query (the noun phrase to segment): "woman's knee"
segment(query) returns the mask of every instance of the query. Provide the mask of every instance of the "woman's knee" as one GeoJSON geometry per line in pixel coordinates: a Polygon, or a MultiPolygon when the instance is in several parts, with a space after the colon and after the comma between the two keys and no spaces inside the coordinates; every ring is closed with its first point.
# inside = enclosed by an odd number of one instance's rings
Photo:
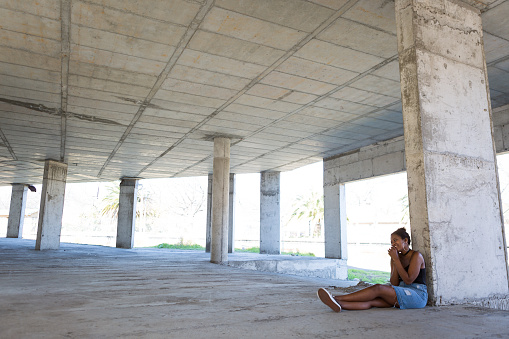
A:
{"type": "Polygon", "coordinates": [[[395,294],[394,289],[390,286],[382,284],[376,284],[372,286],[377,295],[381,297],[384,296],[395,294]]]}

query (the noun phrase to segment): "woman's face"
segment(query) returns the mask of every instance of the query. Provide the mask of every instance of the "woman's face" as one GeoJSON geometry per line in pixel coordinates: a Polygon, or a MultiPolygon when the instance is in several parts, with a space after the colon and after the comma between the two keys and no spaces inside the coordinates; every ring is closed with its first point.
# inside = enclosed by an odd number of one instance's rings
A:
{"type": "Polygon", "coordinates": [[[407,240],[405,239],[403,240],[400,236],[396,234],[392,234],[391,237],[391,245],[396,248],[398,252],[399,252],[403,251],[404,247],[404,245],[407,245],[407,240]]]}

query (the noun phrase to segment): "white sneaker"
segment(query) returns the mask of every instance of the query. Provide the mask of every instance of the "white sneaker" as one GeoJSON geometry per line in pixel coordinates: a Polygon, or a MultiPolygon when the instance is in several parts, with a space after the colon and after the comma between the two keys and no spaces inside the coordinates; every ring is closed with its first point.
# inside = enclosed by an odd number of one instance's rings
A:
{"type": "Polygon", "coordinates": [[[341,311],[341,307],[339,304],[328,291],[323,288],[320,288],[317,293],[317,294],[319,298],[325,305],[329,306],[332,310],[336,312],[340,312],[341,311]]]}

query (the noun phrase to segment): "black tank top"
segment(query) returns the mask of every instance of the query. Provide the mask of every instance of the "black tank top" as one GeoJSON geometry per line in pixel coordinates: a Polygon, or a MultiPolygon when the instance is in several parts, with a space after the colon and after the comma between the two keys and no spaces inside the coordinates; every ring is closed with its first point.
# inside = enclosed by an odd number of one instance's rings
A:
{"type": "MultiPolygon", "coordinates": [[[[425,268],[421,268],[418,275],[414,281],[411,283],[414,283],[426,285],[426,276],[425,272],[426,272],[425,268]]],[[[408,274],[408,270],[410,265],[404,267],[405,270],[408,274]]],[[[412,258],[415,252],[416,254],[415,250],[412,254],[412,258]]],[[[400,276],[399,280],[402,281],[401,277],[400,276]]],[[[411,257],[410,261],[412,259],[411,257]]]]}

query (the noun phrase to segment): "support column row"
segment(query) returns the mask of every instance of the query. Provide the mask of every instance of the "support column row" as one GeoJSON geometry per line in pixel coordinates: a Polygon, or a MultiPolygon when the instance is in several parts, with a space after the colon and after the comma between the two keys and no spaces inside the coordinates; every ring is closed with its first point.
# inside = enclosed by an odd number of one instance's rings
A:
{"type": "Polygon", "coordinates": [[[10,205],[8,222],[7,231],[7,238],[22,238],[22,234],[24,221],[26,202],[27,192],[28,189],[26,184],[13,184],[12,189],[10,205]]]}
{"type": "Polygon", "coordinates": [[[335,169],[325,169],[326,165],[324,161],[324,228],[325,250],[325,257],[333,259],[347,259],[347,228],[346,207],[345,184],[338,181],[335,175],[335,169]]]}
{"type": "Polygon", "coordinates": [[[262,172],[260,179],[260,254],[280,254],[281,250],[280,237],[280,172],[262,172]]]}
{"type": "Polygon", "coordinates": [[[46,160],[44,169],[39,215],[39,219],[35,250],[39,250],[58,249],[60,245],[60,239],[66,182],[67,176],[67,164],[51,160],[46,160]]]}
{"type": "MultiPolygon", "coordinates": [[[[229,179],[229,208],[228,219],[229,217],[228,226],[228,253],[234,253],[235,243],[234,245],[235,237],[235,174],[230,172],[229,179]]],[[[209,174],[208,177],[207,204],[207,210],[206,233],[206,253],[210,253],[211,241],[212,210],[212,190],[213,174],[209,174]]]]}
{"type": "MultiPolygon", "coordinates": [[[[269,254],[280,254],[280,172],[262,172],[260,180],[260,253],[269,254]]],[[[223,240],[228,242],[228,253],[234,253],[235,211],[234,207],[235,191],[235,174],[229,174],[228,224],[228,238],[223,240]]],[[[213,180],[213,175],[209,173],[208,182],[207,210],[206,245],[206,252],[210,252],[212,240],[212,218],[213,212],[217,210],[212,208],[213,194],[212,195],[213,180]]]]}
{"type": "Polygon", "coordinates": [[[229,187],[230,153],[230,140],[227,138],[214,138],[214,144],[213,175],[212,186],[211,245],[211,263],[223,263],[228,261],[228,224],[229,218],[228,214],[229,210],[229,187]]]}
{"type": "Polygon", "coordinates": [[[138,191],[138,179],[132,178],[123,178],[120,183],[119,201],[117,225],[116,248],[124,248],[128,249],[133,248],[134,242],[135,223],[136,217],[137,191],[138,191]]]}

